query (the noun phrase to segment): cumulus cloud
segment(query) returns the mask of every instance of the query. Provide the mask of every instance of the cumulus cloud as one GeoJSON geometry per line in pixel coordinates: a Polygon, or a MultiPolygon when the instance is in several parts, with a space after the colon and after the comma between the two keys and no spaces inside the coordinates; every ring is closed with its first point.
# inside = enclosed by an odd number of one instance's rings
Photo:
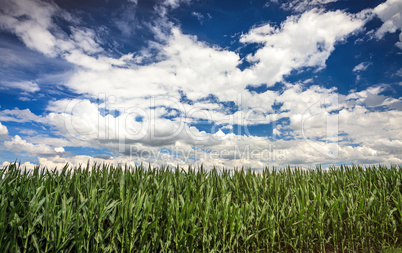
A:
{"type": "Polygon", "coordinates": [[[0,137],[8,135],[8,131],[7,127],[1,124],[1,121],[0,124],[0,137]]]}
{"type": "MultiPolygon", "coordinates": [[[[25,169],[29,171],[29,170],[33,170],[38,164],[36,164],[29,162],[23,162],[25,163],[20,163],[20,168],[25,169]]],[[[12,163],[13,163],[15,162],[4,161],[0,167],[4,167],[8,166],[12,163]]]]}
{"type": "MultiPolygon", "coordinates": [[[[317,86],[304,87],[300,84],[290,86],[282,93],[276,93],[275,101],[283,104],[277,114],[277,119],[289,119],[289,124],[277,125],[273,133],[288,138],[275,140],[271,140],[267,137],[244,136],[231,133],[226,134],[218,128],[215,134],[203,132],[182,122],[186,117],[177,116],[170,119],[163,118],[166,112],[163,108],[145,108],[142,121],[137,121],[138,111],[130,111],[117,115],[103,115],[99,112],[102,107],[87,100],[55,101],[49,105],[50,114],[44,117],[62,136],[70,141],[69,146],[84,146],[101,149],[106,148],[117,154],[112,161],[149,162],[156,164],[203,164],[207,166],[220,166],[231,167],[244,165],[259,168],[269,164],[279,166],[290,164],[309,166],[325,161],[335,163],[343,161],[360,162],[367,161],[386,162],[400,162],[401,136],[401,112],[393,110],[385,112],[368,110],[365,106],[369,104],[385,105],[388,98],[375,102],[372,97],[377,96],[381,98],[380,94],[384,89],[379,87],[359,92],[353,92],[346,96],[338,95],[335,89],[327,89],[317,86]],[[328,119],[336,115],[339,131],[343,135],[338,139],[328,139],[328,119]],[[328,140],[334,141],[338,156],[330,157],[318,146],[312,145],[305,138],[325,147],[328,140]],[[337,103],[333,104],[325,99],[335,95],[339,98],[337,103]],[[339,113],[333,113],[339,109],[339,113]]],[[[49,148],[47,152],[55,155],[57,150],[49,148]]],[[[61,159],[65,162],[76,159],[71,157],[61,159]]],[[[107,160],[107,157],[95,157],[107,160]]]]}
{"type": "MultiPolygon", "coordinates": [[[[374,13],[381,19],[383,23],[381,27],[375,32],[376,39],[382,39],[386,33],[394,33],[398,31],[401,31],[402,27],[402,2],[398,0],[389,0],[381,4],[374,9],[374,13]]],[[[402,50],[402,31],[399,36],[399,41],[395,44],[402,50]]]]}
{"type": "Polygon", "coordinates": [[[52,148],[51,146],[43,144],[36,144],[30,143],[23,139],[18,135],[15,135],[12,139],[11,141],[5,141],[3,144],[3,149],[5,149],[11,151],[15,153],[28,153],[29,155],[48,156],[54,156],[58,154],[59,153],[64,153],[64,149],[62,147],[58,147],[52,148]]]}
{"type": "MultiPolygon", "coordinates": [[[[36,115],[28,109],[0,110],[0,122],[35,122],[50,129],[57,137],[30,136],[24,139],[17,135],[2,145],[8,149],[37,156],[40,164],[49,167],[62,166],[67,162],[74,164],[85,163],[89,159],[96,161],[133,164],[143,162],[158,164],[164,163],[173,165],[189,163],[233,167],[247,166],[257,168],[267,165],[302,164],[307,166],[323,162],[358,161],[401,162],[401,111],[393,110],[382,112],[374,110],[380,106],[390,108],[401,101],[381,95],[382,89],[369,89],[344,95],[338,94],[335,88],[329,89],[316,85],[304,86],[310,82],[291,84],[285,83],[282,91],[248,92],[247,86],[265,84],[269,87],[284,80],[292,71],[303,71],[306,67],[317,71],[325,67],[326,61],[337,45],[362,28],[366,21],[364,15],[348,13],[344,11],[325,11],[307,7],[307,1],[297,1],[293,7],[309,9],[301,14],[288,17],[279,27],[268,24],[254,27],[240,38],[242,44],[260,44],[257,50],[243,58],[236,52],[200,41],[197,37],[186,34],[167,21],[166,11],[189,1],[167,0],[160,5],[161,17],[167,25],[152,28],[159,40],[140,52],[122,54],[113,58],[103,50],[101,40],[95,31],[75,24],[66,32],[55,25],[51,19],[62,11],[54,4],[34,0],[28,3],[23,0],[8,3],[0,15],[1,27],[16,34],[28,47],[51,57],[59,56],[78,67],[62,85],[83,97],[50,101],[43,115],[36,115]],[[273,124],[272,134],[283,139],[236,134],[233,125],[245,127],[262,124],[273,124]],[[114,155],[76,156],[67,156],[64,148],[73,146],[108,150],[114,155]],[[328,119],[335,117],[342,136],[328,136],[328,119]],[[338,154],[330,156],[319,148],[332,142],[338,154]],[[213,131],[206,132],[198,125],[207,121],[213,131]],[[243,70],[239,66],[245,61],[251,65],[243,70]],[[230,108],[223,103],[231,104],[230,108]]],[[[332,2],[328,0],[309,1],[309,7],[332,2]]],[[[363,71],[367,65],[355,66],[354,72],[363,71]]]]}
{"type": "Polygon", "coordinates": [[[64,153],[65,151],[63,147],[55,147],[54,150],[56,153],[64,153]]]}
{"type": "Polygon", "coordinates": [[[251,67],[242,71],[238,67],[242,61],[237,53],[230,51],[198,41],[197,37],[183,34],[178,28],[172,28],[170,34],[166,38],[166,43],[158,45],[159,53],[157,59],[163,59],[148,65],[137,65],[132,54],[124,55],[118,60],[100,56],[96,57],[89,56],[83,53],[72,52],[65,57],[71,62],[87,67],[74,74],[65,85],[78,93],[97,95],[101,93],[109,93],[112,89],[114,96],[126,99],[165,95],[178,98],[180,90],[191,100],[200,100],[212,92],[221,101],[235,101],[238,94],[242,94],[243,98],[250,101],[259,97],[268,101],[269,93],[257,95],[244,91],[247,85],[257,85],[265,83],[270,86],[277,82],[282,81],[284,76],[295,70],[307,67],[324,68],[326,60],[334,49],[336,43],[345,40],[347,36],[358,30],[365,23],[362,19],[341,11],[324,13],[316,9],[298,16],[293,16],[289,18],[278,28],[267,25],[255,28],[241,38],[241,43],[260,43],[265,45],[254,54],[248,55],[246,59],[251,63],[251,67]],[[306,33],[310,39],[305,40],[306,33]],[[230,84],[231,90],[227,89],[230,84]]]}
{"type": "MultiPolygon", "coordinates": [[[[178,28],[169,26],[169,30],[163,43],[158,46],[159,53],[156,58],[161,60],[148,65],[137,65],[133,54],[123,55],[119,58],[112,58],[103,54],[93,30],[82,28],[71,28],[71,33],[69,37],[56,27],[52,28],[51,16],[56,14],[57,6],[50,5],[45,9],[47,18],[41,27],[52,35],[57,43],[53,46],[42,45],[55,54],[61,55],[68,61],[84,68],[71,76],[66,86],[81,94],[97,95],[101,92],[109,92],[113,89],[114,96],[123,97],[146,97],[164,94],[178,98],[178,91],[183,91],[190,100],[198,100],[208,95],[212,91],[222,101],[233,101],[239,93],[251,97],[243,91],[247,85],[258,85],[264,83],[270,85],[283,80],[283,77],[292,71],[307,67],[324,68],[326,60],[334,49],[336,43],[344,40],[364,24],[364,20],[358,16],[339,11],[326,13],[315,9],[297,16],[291,16],[279,27],[272,27],[268,25],[254,28],[240,39],[241,43],[262,43],[264,47],[247,56],[246,60],[252,63],[251,67],[243,71],[237,68],[242,61],[237,53],[203,43],[193,36],[183,34],[178,28]],[[53,34],[52,29],[59,30],[53,34]],[[311,39],[305,41],[306,36],[311,39]],[[227,90],[228,84],[232,88],[227,90]]],[[[17,28],[22,22],[15,18],[25,13],[17,13],[11,6],[3,16],[16,19],[7,29],[17,28]]],[[[172,1],[168,0],[161,5],[175,7],[183,1],[172,1]]],[[[37,16],[31,16],[32,22],[39,22],[37,16]]],[[[32,8],[40,8],[36,1],[32,8]]],[[[22,4],[22,0],[18,0],[16,4],[22,4]]],[[[29,41],[22,40],[29,46],[29,41]]],[[[36,47],[40,52],[47,52],[36,47]]]]}
{"type": "Polygon", "coordinates": [[[126,62],[130,60],[128,56],[124,56],[114,63],[114,67],[101,60],[85,57],[78,58],[76,62],[90,66],[93,69],[87,70],[82,70],[72,76],[66,85],[79,93],[87,93],[91,94],[108,93],[113,89],[113,96],[125,98],[165,95],[169,95],[173,97],[179,97],[178,91],[181,90],[191,99],[198,99],[204,97],[213,88],[218,95],[225,93],[228,80],[225,76],[233,72],[240,71],[235,67],[240,63],[239,56],[235,53],[215,47],[210,47],[203,43],[197,41],[195,37],[182,34],[180,29],[174,28],[167,44],[161,51],[161,56],[164,60],[150,65],[140,66],[135,65],[127,68],[126,62]],[[83,60],[87,58],[94,61],[87,64],[83,60]],[[121,63],[122,67],[118,67],[116,63],[121,63]],[[81,85],[84,81],[86,85],[81,85]]]}
{"type": "Polygon", "coordinates": [[[270,86],[283,80],[283,76],[290,74],[292,70],[310,67],[319,69],[325,67],[325,63],[331,53],[335,48],[335,44],[343,41],[354,32],[358,31],[364,24],[365,20],[356,15],[349,14],[342,11],[326,12],[314,9],[297,16],[290,16],[280,27],[276,27],[269,24],[253,28],[250,32],[242,36],[240,41],[244,43],[259,43],[265,45],[254,54],[248,55],[247,60],[256,63],[251,68],[245,71],[245,75],[250,76],[249,83],[255,85],[266,83],[270,86]]]}

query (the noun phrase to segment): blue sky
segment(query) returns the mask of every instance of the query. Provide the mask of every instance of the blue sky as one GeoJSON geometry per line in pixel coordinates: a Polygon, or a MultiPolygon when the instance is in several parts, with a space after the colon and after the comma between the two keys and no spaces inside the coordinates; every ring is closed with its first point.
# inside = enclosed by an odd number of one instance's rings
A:
{"type": "Polygon", "coordinates": [[[49,167],[84,163],[88,161],[135,164],[146,163],[170,165],[184,164],[226,167],[252,167],[295,165],[309,167],[319,164],[402,164],[402,1],[318,0],[199,1],[187,0],[146,1],[136,0],[114,1],[80,1],[0,0],[0,164],[5,165],[18,159],[28,167],[38,164],[49,167]]]}

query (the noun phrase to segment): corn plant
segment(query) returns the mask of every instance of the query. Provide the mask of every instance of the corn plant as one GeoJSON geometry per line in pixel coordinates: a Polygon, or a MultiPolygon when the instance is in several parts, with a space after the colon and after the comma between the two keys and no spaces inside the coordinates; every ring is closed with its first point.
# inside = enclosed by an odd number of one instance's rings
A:
{"type": "Polygon", "coordinates": [[[71,168],[67,165],[58,171],[36,167],[32,170],[27,170],[15,163],[0,169],[0,252],[379,252],[384,247],[396,248],[402,246],[402,171],[400,166],[380,166],[364,167],[353,165],[324,170],[319,167],[308,171],[296,168],[275,169],[266,168],[261,172],[243,169],[229,170],[214,169],[207,171],[203,168],[175,168],[165,167],[155,168],[140,166],[133,167],[96,164],[71,168]]]}

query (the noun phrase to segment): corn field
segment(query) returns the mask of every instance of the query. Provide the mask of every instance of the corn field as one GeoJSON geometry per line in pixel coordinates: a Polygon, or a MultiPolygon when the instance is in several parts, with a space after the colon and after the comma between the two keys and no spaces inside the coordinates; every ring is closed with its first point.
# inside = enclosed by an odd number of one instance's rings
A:
{"type": "Polygon", "coordinates": [[[59,170],[49,170],[37,167],[33,170],[25,170],[15,163],[0,169],[0,252],[380,252],[383,246],[402,246],[402,166],[386,166],[363,167],[357,166],[342,166],[328,170],[316,169],[308,171],[290,168],[279,170],[266,168],[260,174],[249,170],[206,170],[201,167],[197,169],[131,167],[93,164],[76,168],[65,167],[59,170]]]}

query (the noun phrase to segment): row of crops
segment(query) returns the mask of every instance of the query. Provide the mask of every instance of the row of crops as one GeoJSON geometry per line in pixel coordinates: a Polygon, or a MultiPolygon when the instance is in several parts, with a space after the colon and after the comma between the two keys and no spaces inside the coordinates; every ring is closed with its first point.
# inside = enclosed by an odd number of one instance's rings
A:
{"type": "Polygon", "coordinates": [[[402,166],[377,166],[364,168],[357,166],[343,166],[325,171],[319,168],[309,171],[287,168],[282,170],[266,169],[259,173],[247,170],[217,170],[166,168],[145,168],[141,166],[133,168],[98,165],[48,170],[37,168],[28,171],[20,168],[18,164],[12,164],[0,170],[0,252],[378,252],[385,246],[400,246],[402,241],[402,166]]]}

